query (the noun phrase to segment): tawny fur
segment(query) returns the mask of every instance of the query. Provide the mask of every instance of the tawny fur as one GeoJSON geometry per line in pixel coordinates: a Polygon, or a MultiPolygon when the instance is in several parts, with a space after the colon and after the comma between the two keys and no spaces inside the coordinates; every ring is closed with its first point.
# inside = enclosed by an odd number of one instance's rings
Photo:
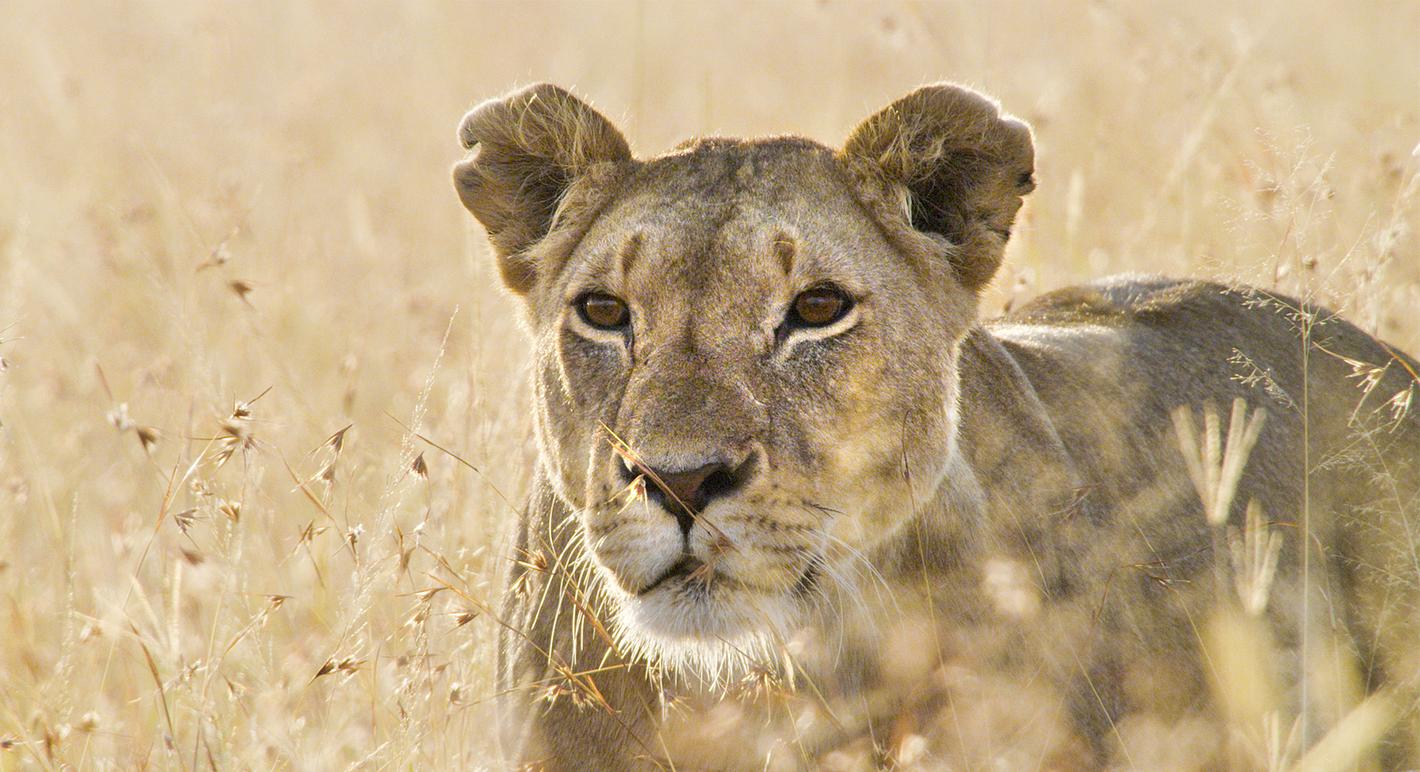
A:
{"type": "MultiPolygon", "coordinates": [[[[977,294],[997,270],[1022,197],[1034,187],[1031,130],[985,97],[955,85],[925,86],[866,120],[837,152],[802,138],[696,140],[655,159],[634,160],[619,132],[591,108],[557,87],[542,84],[478,106],[459,131],[470,156],[453,173],[462,200],[487,229],[506,283],[521,297],[531,335],[540,471],[516,535],[500,662],[510,756],[559,768],[626,768],[675,761],[680,767],[814,766],[837,747],[916,731],[927,736],[932,764],[1030,763],[1070,769],[1130,763],[1151,739],[1200,725],[1227,736],[1200,649],[1199,621],[1219,605],[1216,540],[1183,464],[1171,414],[1241,400],[1268,416],[1234,498],[1231,523],[1255,500],[1284,530],[1282,559],[1266,616],[1281,655],[1274,667],[1291,705],[1313,717],[1312,742],[1331,720],[1324,695],[1300,693],[1305,642],[1331,642],[1368,689],[1414,696],[1420,555],[1420,420],[1386,402],[1415,388],[1416,362],[1320,308],[1244,287],[1127,276],[1051,293],[997,321],[977,321],[977,294]],[[717,457],[756,460],[741,487],[701,511],[683,538],[668,508],[647,500],[640,465],[677,469],[717,457]],[[763,676],[834,718],[788,725],[770,704],[747,722],[721,722],[740,685],[763,676]],[[838,326],[800,330],[779,326],[796,294],[829,280],[858,300],[838,326]],[[572,306],[589,291],[624,299],[632,322],[620,333],[589,327],[572,306]],[[1362,364],[1381,371],[1362,388],[1352,376],[1362,364]],[[700,568],[690,577],[674,573],[681,558],[700,568]]],[[[1406,717],[1383,750],[1389,766],[1416,760],[1414,719],[1406,717]]],[[[1203,767],[1229,761],[1216,740],[1192,752],[1203,767]]]]}

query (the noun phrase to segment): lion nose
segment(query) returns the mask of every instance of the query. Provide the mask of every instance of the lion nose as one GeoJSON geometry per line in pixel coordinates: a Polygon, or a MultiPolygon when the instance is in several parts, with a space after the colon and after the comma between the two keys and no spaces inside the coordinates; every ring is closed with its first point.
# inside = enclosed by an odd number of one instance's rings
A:
{"type": "Polygon", "coordinates": [[[709,462],[689,467],[664,464],[638,466],[628,461],[623,464],[623,476],[628,482],[641,475],[645,476],[647,495],[675,515],[683,533],[689,534],[696,515],[715,499],[730,495],[743,486],[751,474],[753,458],[747,458],[737,463],[721,458],[715,458],[709,462]]]}

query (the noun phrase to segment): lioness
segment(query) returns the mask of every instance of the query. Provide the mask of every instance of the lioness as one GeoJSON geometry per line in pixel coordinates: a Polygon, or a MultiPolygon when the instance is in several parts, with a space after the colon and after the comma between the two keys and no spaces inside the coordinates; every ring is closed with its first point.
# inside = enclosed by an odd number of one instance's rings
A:
{"type": "Polygon", "coordinates": [[[1258,764],[1305,750],[1370,692],[1366,727],[1385,736],[1383,764],[1413,763],[1420,551],[1420,420],[1410,408],[1420,364],[1319,307],[1247,288],[1143,276],[1118,277],[1050,293],[996,321],[978,321],[978,295],[997,271],[1022,198],[1034,188],[1032,131],[979,93],[946,83],[919,88],[864,121],[838,151],[803,138],[699,139],[641,161],[607,119],[558,86],[536,85],[476,106],[458,131],[468,155],[452,172],[461,201],[486,229],[505,285],[520,298],[532,336],[540,470],[517,530],[503,612],[498,689],[510,703],[506,739],[513,757],[555,768],[810,766],[852,763],[855,747],[872,763],[1054,767],[1258,764]],[[1229,618],[1251,619],[1267,634],[1232,649],[1210,645],[1229,618]],[[1276,684],[1269,712],[1246,713],[1258,684],[1276,684]],[[1255,683],[1225,659],[1259,655],[1255,683]]]}

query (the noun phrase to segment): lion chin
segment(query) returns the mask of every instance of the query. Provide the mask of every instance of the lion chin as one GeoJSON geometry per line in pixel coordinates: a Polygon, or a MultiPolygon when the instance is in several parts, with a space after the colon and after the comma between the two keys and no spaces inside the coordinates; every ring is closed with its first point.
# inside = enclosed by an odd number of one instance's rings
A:
{"type": "Polygon", "coordinates": [[[751,670],[769,668],[782,659],[781,651],[810,608],[803,590],[811,581],[811,576],[791,591],[760,589],[723,575],[705,571],[703,563],[687,558],[639,593],[628,593],[612,582],[604,582],[616,613],[614,634],[621,651],[681,680],[711,685],[731,680],[751,670]]]}

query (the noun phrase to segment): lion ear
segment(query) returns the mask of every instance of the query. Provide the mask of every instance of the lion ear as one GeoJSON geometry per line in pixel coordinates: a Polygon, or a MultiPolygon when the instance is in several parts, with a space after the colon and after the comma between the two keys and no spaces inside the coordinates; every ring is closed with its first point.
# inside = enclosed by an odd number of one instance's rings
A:
{"type": "Polygon", "coordinates": [[[861,123],[849,137],[841,154],[850,166],[887,185],[888,191],[907,195],[906,217],[915,230],[945,238],[950,243],[949,258],[963,286],[977,291],[995,275],[1023,196],[1034,188],[1034,154],[1031,130],[1025,122],[1002,113],[997,102],[967,88],[950,84],[934,84],[915,90],[861,123]]]}
{"type": "Polygon", "coordinates": [[[562,88],[544,82],[483,103],[466,114],[459,127],[459,139],[471,155],[453,168],[453,182],[464,205],[484,226],[495,249],[504,282],[515,292],[526,293],[536,282],[536,264],[526,253],[553,229],[559,209],[574,183],[604,167],[630,161],[631,155],[625,138],[606,118],[562,88]]]}

